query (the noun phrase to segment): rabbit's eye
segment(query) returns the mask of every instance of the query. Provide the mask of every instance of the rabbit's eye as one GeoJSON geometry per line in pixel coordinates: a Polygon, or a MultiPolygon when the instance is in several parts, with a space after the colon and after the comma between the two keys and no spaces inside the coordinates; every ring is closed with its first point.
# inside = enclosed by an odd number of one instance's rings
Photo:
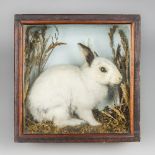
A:
{"type": "Polygon", "coordinates": [[[101,67],[100,70],[102,72],[107,72],[106,68],[105,67],[101,67]]]}

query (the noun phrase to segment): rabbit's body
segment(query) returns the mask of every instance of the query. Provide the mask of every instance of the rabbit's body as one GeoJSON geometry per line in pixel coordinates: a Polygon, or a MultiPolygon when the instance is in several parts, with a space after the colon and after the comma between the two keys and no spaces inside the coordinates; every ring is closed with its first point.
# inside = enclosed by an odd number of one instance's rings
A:
{"type": "MultiPolygon", "coordinates": [[[[99,103],[100,103],[107,94],[107,87],[103,85],[104,86],[102,86],[85,74],[85,69],[70,65],[60,65],[58,66],[52,67],[48,69],[43,73],[40,76],[35,82],[33,86],[29,97],[30,101],[30,109],[34,119],[40,122],[43,121],[53,121],[58,119],[60,119],[56,117],[61,117],[63,118],[63,122],[56,122],[56,125],[60,126],[64,126],[63,124],[65,120],[66,115],[67,115],[74,112],[78,114],[83,108],[83,112],[84,114],[84,109],[90,110],[90,111],[99,103]]],[[[84,121],[79,121],[78,124],[82,122],[84,121]]],[[[94,122],[91,124],[95,126],[94,122]]]]}
{"type": "Polygon", "coordinates": [[[96,121],[92,113],[93,108],[98,104],[107,96],[108,90],[108,85],[119,84],[122,78],[120,73],[114,64],[108,60],[104,58],[99,57],[95,57],[92,53],[89,48],[81,44],[79,45],[86,50],[84,54],[87,62],[82,67],[78,67],[71,65],[60,65],[52,67],[48,69],[40,75],[34,83],[31,89],[29,97],[29,107],[30,111],[34,118],[36,120],[40,122],[45,121],[53,121],[55,125],[59,127],[79,125],[86,122],[93,126],[101,124],[96,121]],[[72,113],[76,113],[79,118],[72,118],[72,113]]]}

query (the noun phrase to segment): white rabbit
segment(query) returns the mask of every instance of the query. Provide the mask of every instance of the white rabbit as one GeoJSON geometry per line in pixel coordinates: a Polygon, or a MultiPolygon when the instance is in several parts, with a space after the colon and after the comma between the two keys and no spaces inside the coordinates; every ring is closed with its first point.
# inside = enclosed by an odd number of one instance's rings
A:
{"type": "Polygon", "coordinates": [[[92,113],[92,109],[106,97],[108,92],[108,85],[115,85],[121,83],[122,77],[116,66],[110,61],[105,58],[96,56],[93,53],[90,48],[80,43],[78,44],[83,48],[83,53],[86,59],[86,63],[83,64],[80,68],[76,66],[70,65],[62,65],[54,66],[50,68],[45,71],[37,78],[32,87],[30,92],[29,99],[30,103],[29,104],[29,109],[35,120],[39,122],[46,121],[53,121],[56,126],[61,127],[70,126],[74,126],[79,125],[83,123],[87,123],[93,126],[101,125],[96,121],[92,113]],[[72,116],[73,112],[77,114],[78,118],[73,118],[72,116]]]}

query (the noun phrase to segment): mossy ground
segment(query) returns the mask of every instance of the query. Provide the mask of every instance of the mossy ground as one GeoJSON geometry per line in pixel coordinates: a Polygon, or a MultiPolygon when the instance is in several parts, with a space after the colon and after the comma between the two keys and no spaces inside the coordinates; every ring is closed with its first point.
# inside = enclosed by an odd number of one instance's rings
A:
{"type": "Polygon", "coordinates": [[[55,126],[54,126],[52,122],[45,122],[39,123],[33,120],[32,116],[30,114],[25,117],[24,133],[27,134],[77,134],[96,133],[128,133],[129,131],[129,111],[128,106],[124,105],[120,105],[122,106],[116,106],[116,107],[111,109],[111,108],[106,107],[104,110],[104,111],[93,110],[93,113],[96,120],[102,123],[102,124],[103,125],[94,127],[87,124],[82,125],[73,127],[69,127],[69,126],[63,128],[59,128],[55,126]]]}

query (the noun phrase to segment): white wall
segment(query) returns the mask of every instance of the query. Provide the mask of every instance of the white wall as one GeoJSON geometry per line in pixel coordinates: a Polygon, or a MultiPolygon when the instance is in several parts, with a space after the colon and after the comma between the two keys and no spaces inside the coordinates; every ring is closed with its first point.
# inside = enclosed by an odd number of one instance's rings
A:
{"type": "Polygon", "coordinates": [[[32,155],[30,154],[39,155],[52,155],[50,154],[59,155],[76,155],[80,154],[83,155],[90,154],[88,155],[99,154],[109,154],[128,155],[135,154],[139,155],[148,154],[148,155],[155,154],[155,118],[154,114],[155,108],[154,94],[155,86],[155,81],[154,83],[155,75],[154,69],[155,63],[155,48],[154,44],[155,32],[155,23],[154,19],[155,9],[155,1],[153,0],[82,0],[0,0],[0,69],[0,84],[1,88],[0,103],[0,154],[11,155],[16,155],[20,154],[25,155],[32,155]],[[23,144],[13,143],[13,109],[14,105],[13,90],[13,55],[14,48],[13,39],[13,29],[14,14],[17,13],[136,13],[141,14],[142,18],[142,44],[141,67],[141,136],[142,138],[140,143],[131,143],[97,144],[23,144]]]}

